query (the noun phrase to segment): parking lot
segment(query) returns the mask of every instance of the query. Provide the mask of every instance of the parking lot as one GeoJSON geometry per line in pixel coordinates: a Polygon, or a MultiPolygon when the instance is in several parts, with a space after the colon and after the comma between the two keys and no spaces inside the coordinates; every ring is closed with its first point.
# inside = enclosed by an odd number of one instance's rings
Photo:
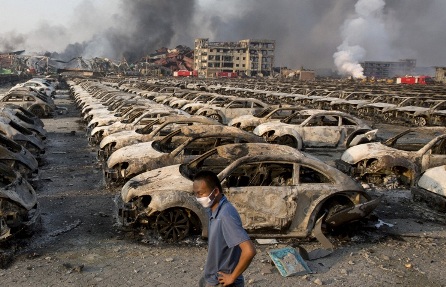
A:
{"type": "MultiPolygon", "coordinates": [[[[105,189],[102,165],[97,162],[97,149],[89,145],[85,132],[85,123],[81,121],[80,113],[67,91],[59,91],[55,100],[56,105],[67,108],[67,113],[43,120],[48,133],[44,163],[40,169],[40,179],[36,188],[41,209],[41,225],[27,237],[14,238],[3,247],[2,264],[4,268],[0,272],[1,285],[10,286],[118,286],[122,285],[145,286],[196,286],[201,275],[206,255],[206,241],[197,236],[190,237],[179,243],[165,244],[152,234],[141,234],[122,230],[116,219],[117,212],[115,202],[119,189],[105,189]]],[[[284,278],[271,263],[268,250],[289,246],[301,246],[309,252],[322,247],[318,241],[307,239],[284,239],[273,245],[257,245],[258,253],[249,269],[244,274],[248,286],[312,286],[317,285],[340,286],[383,286],[390,285],[413,286],[445,286],[444,256],[446,249],[445,215],[434,211],[423,205],[412,201],[409,190],[377,188],[370,191],[375,195],[384,197],[382,202],[369,219],[349,226],[328,237],[335,245],[334,251],[326,257],[306,262],[315,273],[284,278]]],[[[340,156],[341,152],[316,151],[314,155],[331,164],[340,156]]],[[[384,135],[403,129],[400,125],[376,124],[384,135]]]]}

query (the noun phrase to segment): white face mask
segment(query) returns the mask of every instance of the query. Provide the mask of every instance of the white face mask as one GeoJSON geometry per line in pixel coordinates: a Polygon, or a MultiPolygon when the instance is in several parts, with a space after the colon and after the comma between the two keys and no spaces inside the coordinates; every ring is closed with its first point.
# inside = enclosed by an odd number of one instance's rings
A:
{"type": "Polygon", "coordinates": [[[211,197],[215,190],[215,187],[214,189],[209,196],[205,197],[196,197],[196,199],[204,208],[208,208],[212,206],[215,200],[215,196],[212,200],[211,197]]]}

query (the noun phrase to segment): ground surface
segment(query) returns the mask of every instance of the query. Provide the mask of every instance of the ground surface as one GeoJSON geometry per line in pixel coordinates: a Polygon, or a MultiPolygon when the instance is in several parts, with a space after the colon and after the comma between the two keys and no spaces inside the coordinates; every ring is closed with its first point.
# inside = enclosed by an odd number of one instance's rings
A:
{"type": "MultiPolygon", "coordinates": [[[[68,108],[68,114],[44,120],[48,135],[45,160],[41,170],[41,180],[36,184],[42,215],[41,227],[28,238],[16,238],[4,246],[1,261],[3,267],[0,271],[0,286],[196,286],[201,274],[207,251],[206,242],[198,238],[191,238],[180,244],[165,244],[153,238],[147,238],[121,231],[115,219],[115,191],[109,191],[104,188],[101,169],[96,160],[96,151],[88,145],[83,124],[80,120],[78,111],[66,93],[59,93],[55,104],[68,108]]],[[[258,253],[245,275],[247,286],[402,286],[446,286],[446,272],[445,268],[446,240],[445,215],[437,214],[418,204],[412,203],[409,190],[374,190],[375,195],[383,195],[383,202],[370,221],[353,225],[339,234],[329,237],[336,247],[333,254],[307,263],[314,273],[302,276],[282,277],[273,265],[267,252],[272,249],[299,245],[310,251],[323,247],[315,240],[288,240],[272,245],[257,245],[258,253]],[[379,219],[385,223],[378,229],[375,225],[379,219]]],[[[329,162],[334,158],[330,153],[320,152],[320,156],[329,162]]]]}

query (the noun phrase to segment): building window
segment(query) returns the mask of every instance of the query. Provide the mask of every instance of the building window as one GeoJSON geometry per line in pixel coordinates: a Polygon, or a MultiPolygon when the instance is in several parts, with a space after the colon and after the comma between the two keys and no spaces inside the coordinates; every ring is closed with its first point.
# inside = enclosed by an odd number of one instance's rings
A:
{"type": "Polygon", "coordinates": [[[237,67],[239,67],[239,64],[234,65],[237,67]]]}

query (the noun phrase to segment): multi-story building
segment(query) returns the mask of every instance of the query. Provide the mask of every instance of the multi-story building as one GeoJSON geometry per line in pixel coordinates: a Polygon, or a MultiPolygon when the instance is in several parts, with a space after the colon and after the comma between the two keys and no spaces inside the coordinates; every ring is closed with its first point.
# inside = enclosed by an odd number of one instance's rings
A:
{"type": "Polygon", "coordinates": [[[194,57],[194,69],[197,70],[199,76],[210,77],[215,77],[221,73],[231,73],[244,74],[248,76],[253,76],[260,75],[267,76],[273,73],[275,44],[275,40],[258,40],[248,39],[237,42],[211,42],[206,38],[200,38],[195,40],[194,57]]]}
{"type": "Polygon", "coordinates": [[[404,59],[397,62],[381,61],[366,61],[360,65],[364,68],[364,76],[368,77],[383,78],[391,78],[397,76],[413,75],[412,74],[416,66],[416,59],[404,59]]]}
{"type": "Polygon", "coordinates": [[[435,73],[435,79],[437,82],[446,83],[446,67],[435,67],[436,72],[435,73]]]}

